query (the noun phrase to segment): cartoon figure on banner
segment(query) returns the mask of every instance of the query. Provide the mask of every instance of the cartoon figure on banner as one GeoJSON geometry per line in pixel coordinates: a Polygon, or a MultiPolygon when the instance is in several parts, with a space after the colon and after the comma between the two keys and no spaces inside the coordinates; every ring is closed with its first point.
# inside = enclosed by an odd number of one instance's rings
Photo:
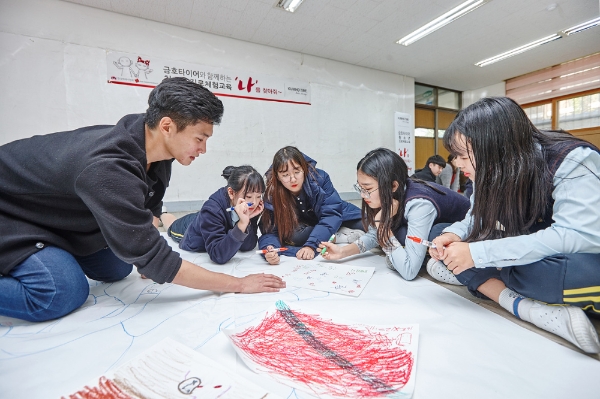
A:
{"type": "Polygon", "coordinates": [[[138,74],[135,74],[136,78],[140,77],[141,73],[144,73],[144,76],[147,81],[148,77],[148,73],[149,75],[153,70],[149,68],[150,60],[143,60],[139,55],[136,64],[136,66],[138,70],[138,74]]]}
{"type": "Polygon", "coordinates": [[[129,70],[131,78],[132,77],[137,77],[131,66],[132,66],[133,62],[127,57],[123,56],[118,59],[118,62],[116,61],[113,62],[114,65],[121,70],[121,76],[123,76],[123,73],[126,68],[129,70]]]}

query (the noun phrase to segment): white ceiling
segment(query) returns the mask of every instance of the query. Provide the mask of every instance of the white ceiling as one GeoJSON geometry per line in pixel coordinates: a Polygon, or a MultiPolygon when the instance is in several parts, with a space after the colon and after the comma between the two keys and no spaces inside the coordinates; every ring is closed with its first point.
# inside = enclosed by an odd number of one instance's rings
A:
{"type": "Polygon", "coordinates": [[[600,26],[541,46],[538,48],[486,67],[475,67],[474,63],[589,20],[599,15],[599,0],[493,0],[465,16],[407,47],[395,44],[397,40],[463,2],[463,0],[305,0],[295,13],[289,13],[274,7],[276,0],[66,0],[71,2],[241,40],[326,58],[351,64],[414,77],[416,81],[458,90],[469,90],[491,85],[516,76],[600,51],[600,26]],[[556,4],[554,11],[547,10],[550,4],[556,4]]]}

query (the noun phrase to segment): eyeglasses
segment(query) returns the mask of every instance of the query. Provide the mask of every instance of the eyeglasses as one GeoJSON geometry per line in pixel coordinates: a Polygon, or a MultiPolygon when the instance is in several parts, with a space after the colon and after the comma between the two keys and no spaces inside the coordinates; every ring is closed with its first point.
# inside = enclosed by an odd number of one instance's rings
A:
{"type": "Polygon", "coordinates": [[[301,180],[304,172],[301,170],[296,170],[298,171],[294,171],[293,174],[288,173],[290,172],[279,173],[279,178],[281,182],[287,183],[291,181],[292,180],[292,176],[297,180],[301,180]]]}
{"type": "Polygon", "coordinates": [[[370,191],[368,191],[364,189],[357,183],[353,185],[353,187],[357,193],[366,198],[369,199],[371,194],[372,193],[378,190],[379,187],[376,188],[370,191]]]}

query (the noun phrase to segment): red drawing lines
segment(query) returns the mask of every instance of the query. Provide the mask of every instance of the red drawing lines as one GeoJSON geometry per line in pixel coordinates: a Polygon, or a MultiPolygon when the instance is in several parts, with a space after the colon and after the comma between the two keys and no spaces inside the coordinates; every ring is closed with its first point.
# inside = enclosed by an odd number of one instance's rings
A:
{"type": "Polygon", "coordinates": [[[371,398],[387,396],[401,389],[409,380],[414,363],[414,358],[411,352],[395,345],[394,340],[384,334],[333,323],[314,316],[291,310],[281,301],[277,301],[278,311],[264,319],[261,324],[231,337],[237,346],[241,349],[257,364],[285,377],[307,386],[311,390],[318,395],[328,394],[337,396],[371,398]]]}
{"type": "Polygon", "coordinates": [[[133,399],[132,397],[122,392],[120,388],[112,381],[103,376],[104,377],[100,377],[99,382],[97,387],[90,388],[86,386],[81,390],[75,393],[76,394],[69,395],[68,399],[133,399]]]}

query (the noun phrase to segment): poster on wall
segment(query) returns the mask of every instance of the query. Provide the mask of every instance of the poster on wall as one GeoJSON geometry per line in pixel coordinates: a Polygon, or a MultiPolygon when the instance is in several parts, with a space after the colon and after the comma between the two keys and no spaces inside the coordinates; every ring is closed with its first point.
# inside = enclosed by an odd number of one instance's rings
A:
{"type": "Polygon", "coordinates": [[[394,126],[395,136],[396,151],[403,159],[407,165],[408,169],[408,176],[412,175],[415,171],[415,141],[414,126],[412,122],[412,117],[409,113],[395,112],[394,118],[395,122],[394,126]]]}
{"type": "Polygon", "coordinates": [[[166,78],[177,77],[184,77],[204,86],[218,96],[224,96],[255,100],[280,102],[311,105],[310,83],[290,80],[269,76],[256,74],[246,71],[228,69],[165,59],[144,55],[107,51],[107,83],[153,88],[166,78]]]}

